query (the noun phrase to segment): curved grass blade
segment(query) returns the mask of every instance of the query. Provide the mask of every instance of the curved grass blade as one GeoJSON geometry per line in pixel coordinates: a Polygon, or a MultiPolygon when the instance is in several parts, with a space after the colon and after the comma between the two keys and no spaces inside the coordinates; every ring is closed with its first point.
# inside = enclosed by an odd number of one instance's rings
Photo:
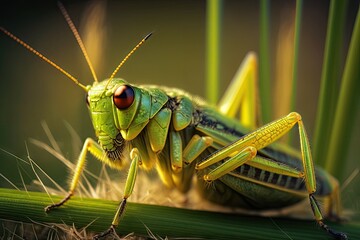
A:
{"type": "Polygon", "coordinates": [[[360,96],[358,92],[360,88],[360,43],[360,9],[359,7],[356,19],[351,40],[345,65],[345,67],[341,82],[341,87],[337,104],[334,122],[331,133],[332,133],[329,145],[327,157],[326,169],[341,181],[344,177],[344,166],[346,165],[344,159],[347,159],[348,148],[351,138],[349,137],[355,127],[355,119],[359,110],[360,96]]]}
{"type": "Polygon", "coordinates": [[[315,126],[315,131],[313,140],[314,152],[313,156],[316,163],[324,168],[326,160],[326,154],[329,148],[329,143],[332,125],[335,115],[336,103],[338,96],[338,86],[341,70],[341,55],[340,57],[343,41],[343,35],[346,12],[347,1],[342,1],[332,0],[330,4],[329,20],[328,21],[327,32],[324,57],[322,71],[320,90],[319,100],[315,126]]]}

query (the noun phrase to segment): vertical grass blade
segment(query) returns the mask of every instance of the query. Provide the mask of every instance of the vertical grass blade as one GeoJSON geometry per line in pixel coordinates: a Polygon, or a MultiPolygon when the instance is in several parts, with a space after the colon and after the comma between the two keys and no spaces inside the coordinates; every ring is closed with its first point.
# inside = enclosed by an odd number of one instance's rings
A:
{"type": "Polygon", "coordinates": [[[341,87],[338,102],[336,108],[334,123],[331,132],[331,136],[327,158],[326,169],[341,181],[343,178],[344,171],[343,170],[346,163],[348,148],[351,134],[354,128],[356,115],[359,108],[360,100],[360,96],[358,92],[360,88],[360,13],[360,9],[359,7],[352,35],[341,83],[341,87]]]}
{"type": "MultiPolygon", "coordinates": [[[[287,11],[286,16],[287,17],[283,17],[277,34],[277,38],[275,46],[276,50],[275,55],[275,69],[274,67],[275,74],[275,78],[273,82],[272,90],[273,104],[272,113],[273,119],[277,119],[286,115],[290,112],[290,105],[292,81],[292,75],[294,47],[295,17],[295,10],[293,11],[287,11]]],[[[288,136],[287,134],[282,140],[283,142],[287,142],[288,136]]]]}
{"type": "Polygon", "coordinates": [[[294,46],[293,62],[292,75],[292,87],[291,92],[292,90],[291,98],[290,111],[295,111],[296,99],[297,77],[298,65],[299,45],[300,41],[301,25],[301,20],[303,4],[303,0],[297,0],[296,3],[295,24],[294,46]]]}
{"type": "Polygon", "coordinates": [[[336,104],[338,96],[338,81],[341,71],[341,49],[343,42],[343,26],[344,26],[347,1],[342,1],[332,0],[330,4],[330,9],[328,22],[324,56],[321,80],[320,92],[315,127],[315,131],[313,140],[314,152],[313,156],[318,165],[325,166],[326,154],[329,148],[329,144],[331,129],[334,120],[336,104]]]}
{"type": "Polygon", "coordinates": [[[206,75],[206,97],[208,101],[212,104],[216,104],[218,97],[218,92],[220,69],[220,47],[221,27],[222,5],[222,0],[208,0],[206,6],[206,75]]]}
{"type": "MultiPolygon", "coordinates": [[[[294,40],[293,57],[292,76],[291,83],[290,108],[288,112],[296,111],[295,110],[297,93],[296,95],[297,89],[297,80],[299,52],[300,37],[301,31],[301,21],[303,4],[303,0],[298,0],[296,1],[295,22],[294,40]]],[[[291,145],[293,141],[294,135],[292,132],[288,134],[287,139],[285,137],[285,141],[286,141],[291,145]]]]}
{"type": "Polygon", "coordinates": [[[270,51],[269,47],[270,43],[269,31],[270,27],[270,5],[269,0],[260,0],[260,40],[259,63],[259,95],[260,93],[262,123],[267,123],[272,120],[271,115],[271,94],[270,75],[271,77],[270,68],[270,63],[269,56],[270,51]]]}

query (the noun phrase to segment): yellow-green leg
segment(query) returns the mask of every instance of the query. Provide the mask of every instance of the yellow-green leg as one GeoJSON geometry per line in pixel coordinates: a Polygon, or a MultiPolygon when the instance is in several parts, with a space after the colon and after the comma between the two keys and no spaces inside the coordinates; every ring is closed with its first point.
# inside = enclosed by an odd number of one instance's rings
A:
{"type": "Polygon", "coordinates": [[[204,180],[209,181],[213,181],[230,172],[234,170],[249,161],[250,161],[256,156],[257,152],[256,148],[249,146],[244,149],[229,159],[219,166],[209,172],[208,174],[204,175],[204,180]]]}
{"type": "MultiPolygon", "coordinates": [[[[48,206],[44,209],[47,212],[54,208],[59,207],[69,200],[74,193],[85,165],[87,152],[89,152],[102,161],[103,161],[107,158],[102,149],[100,145],[90,138],[87,138],[84,144],[80,154],[68,194],[64,199],[57,203],[48,206]]],[[[141,162],[139,152],[137,148],[133,148],[130,153],[131,163],[129,171],[125,185],[124,194],[123,198],[118,207],[110,228],[106,231],[100,234],[95,236],[94,239],[105,236],[111,233],[116,234],[115,229],[119,222],[119,220],[125,211],[126,202],[128,197],[132,194],[137,174],[138,166],[141,162]]]]}
{"type": "MultiPolygon", "coordinates": [[[[307,189],[309,193],[314,193],[316,190],[316,186],[314,168],[310,151],[309,141],[306,135],[305,129],[302,123],[301,117],[297,112],[293,112],[278,120],[272,122],[248,134],[231,144],[219,150],[207,158],[196,166],[197,169],[203,169],[218,162],[239,152],[248,147],[253,147],[257,150],[264,148],[277,140],[282,136],[292,129],[295,124],[298,123],[300,136],[302,159],[304,170],[304,176],[307,189]]],[[[272,170],[265,167],[264,170],[272,170]]]]}
{"type": "Polygon", "coordinates": [[[232,80],[230,84],[218,104],[218,108],[221,113],[230,117],[235,117],[240,111],[240,121],[242,125],[250,129],[257,129],[258,114],[259,115],[257,100],[257,58],[255,53],[249,52],[246,56],[232,80]]]}
{"type": "MultiPolygon", "coordinates": [[[[258,150],[259,150],[269,145],[277,140],[292,129],[297,122],[298,126],[300,139],[303,168],[303,173],[300,175],[304,177],[306,188],[309,194],[310,204],[316,220],[322,228],[334,237],[338,239],[346,239],[346,235],[342,233],[338,233],[332,230],[322,222],[323,218],[319,207],[313,194],[316,190],[316,181],[314,167],[311,154],[309,142],[305,128],[302,122],[301,117],[297,112],[293,112],[278,120],[272,122],[246,135],[229,145],[217,151],[201,162],[196,165],[196,169],[204,169],[225,159],[227,159],[207,174],[204,175],[204,180],[209,181],[213,181],[219,178],[225,174],[244,164],[253,160],[258,150]]],[[[260,163],[264,165],[261,168],[268,171],[272,171],[277,166],[266,166],[266,162],[260,163]]],[[[297,174],[295,170],[292,174],[297,174]]]]}
{"type": "Polygon", "coordinates": [[[130,153],[131,163],[125,185],[124,194],[123,198],[118,207],[114,217],[111,225],[108,230],[105,231],[95,236],[94,235],[94,239],[98,239],[102,237],[104,237],[110,234],[112,234],[116,235],[116,233],[115,229],[124,213],[125,212],[127,200],[131,195],[133,191],[136,179],[139,164],[141,161],[139,152],[137,148],[133,148],[130,153]]]}
{"type": "Polygon", "coordinates": [[[190,165],[207,147],[211,146],[212,142],[213,142],[212,138],[206,136],[202,137],[196,134],[192,136],[192,137],[183,150],[183,143],[180,136],[179,132],[175,131],[169,131],[170,151],[171,177],[173,182],[179,191],[183,192],[187,192],[191,186],[191,181],[193,173],[193,170],[188,168],[194,168],[190,165]]]}
{"type": "Polygon", "coordinates": [[[183,151],[183,159],[185,163],[185,164],[189,164],[195,160],[206,148],[210,146],[213,142],[212,138],[207,136],[201,137],[199,135],[195,134],[188,143],[184,150],[183,151]]]}
{"type": "Polygon", "coordinates": [[[80,179],[86,160],[86,156],[88,151],[101,160],[102,160],[106,157],[100,145],[92,139],[88,137],[85,141],[79,157],[72,181],[70,187],[70,189],[66,197],[59,202],[45,207],[45,211],[48,212],[52,209],[58,207],[59,207],[69,200],[74,193],[75,190],[80,179]]]}
{"type": "Polygon", "coordinates": [[[312,194],[309,194],[309,198],[311,207],[315,218],[320,227],[330,234],[331,235],[336,239],[344,240],[348,239],[346,234],[344,233],[335,231],[323,222],[323,217],[318,203],[315,198],[312,194]]]}
{"type": "Polygon", "coordinates": [[[327,213],[330,218],[336,220],[340,220],[340,218],[342,210],[340,196],[340,192],[339,185],[338,181],[334,178],[332,178],[331,181],[333,188],[332,194],[329,196],[327,206],[327,213]]]}
{"type": "Polygon", "coordinates": [[[183,167],[182,145],[182,142],[181,137],[179,132],[175,131],[171,131],[169,132],[170,148],[170,158],[172,170],[174,173],[178,173],[182,171],[183,167]]]}

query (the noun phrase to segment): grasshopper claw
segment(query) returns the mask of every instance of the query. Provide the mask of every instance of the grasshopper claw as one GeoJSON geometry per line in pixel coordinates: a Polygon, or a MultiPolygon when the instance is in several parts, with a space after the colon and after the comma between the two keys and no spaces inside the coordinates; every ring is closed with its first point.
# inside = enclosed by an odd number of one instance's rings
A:
{"type": "Polygon", "coordinates": [[[53,209],[61,206],[70,199],[73,194],[72,192],[69,192],[67,196],[63,199],[60,202],[49,205],[44,208],[45,212],[48,212],[53,209]]]}
{"type": "Polygon", "coordinates": [[[93,240],[97,240],[101,238],[105,237],[111,234],[111,235],[115,236],[120,239],[118,235],[116,234],[115,225],[111,225],[107,230],[94,236],[93,239],[93,240]]]}

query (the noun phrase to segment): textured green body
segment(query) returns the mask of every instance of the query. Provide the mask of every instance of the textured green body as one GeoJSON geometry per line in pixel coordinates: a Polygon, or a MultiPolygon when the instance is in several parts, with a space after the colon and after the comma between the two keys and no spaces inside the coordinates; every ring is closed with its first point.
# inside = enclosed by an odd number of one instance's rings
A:
{"type": "MultiPolygon", "coordinates": [[[[238,139],[248,132],[237,120],[225,116],[219,113],[216,108],[208,105],[200,98],[194,97],[181,90],[149,85],[132,85],[121,79],[111,79],[89,86],[88,97],[90,112],[94,128],[100,144],[106,153],[111,162],[110,166],[121,169],[125,160],[131,148],[137,148],[140,154],[141,166],[146,169],[156,168],[162,181],[169,187],[173,187],[183,192],[189,191],[194,175],[198,175],[197,180],[198,188],[204,198],[222,205],[261,209],[282,207],[296,203],[308,196],[303,178],[286,176],[269,172],[245,164],[231,172],[214,181],[210,185],[201,177],[220,164],[220,162],[202,170],[195,170],[195,165],[203,160],[206,156],[238,139]],[[202,136],[208,136],[214,139],[213,144],[204,151],[193,161],[189,164],[184,164],[182,160],[183,150],[195,134],[202,136]],[[130,86],[134,90],[135,98],[131,106],[124,110],[119,110],[114,104],[112,97],[115,90],[122,85],[130,86]]],[[[303,170],[301,161],[296,155],[289,152],[267,147],[258,151],[256,158],[265,158],[280,165],[285,165],[299,171],[303,170]]],[[[329,174],[316,168],[317,190],[316,195],[325,196],[331,194],[332,190],[329,174]]]]}

